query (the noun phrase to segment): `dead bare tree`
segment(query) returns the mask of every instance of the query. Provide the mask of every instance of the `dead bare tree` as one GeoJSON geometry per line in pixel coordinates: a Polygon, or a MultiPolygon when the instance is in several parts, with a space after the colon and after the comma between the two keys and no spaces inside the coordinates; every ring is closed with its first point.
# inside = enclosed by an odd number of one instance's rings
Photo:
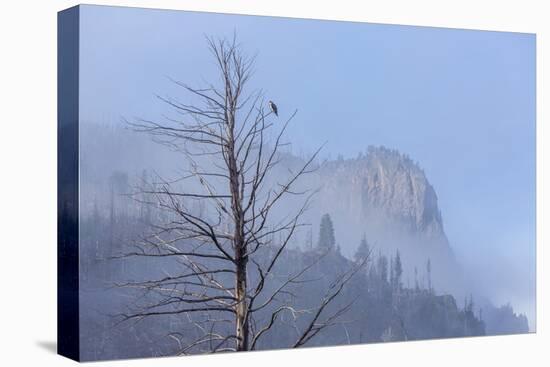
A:
{"type": "Polygon", "coordinates": [[[291,321],[303,316],[306,320],[296,332],[296,341],[289,341],[289,347],[302,347],[321,331],[335,323],[350,305],[329,311],[330,306],[363,263],[349,269],[331,283],[318,306],[310,309],[298,309],[292,305],[292,286],[305,281],[303,277],[323,256],[282,280],[274,273],[279,261],[299,228],[305,225],[301,219],[315,191],[297,189],[300,178],[314,170],[314,161],[320,149],[281,182],[274,184],[268,180],[281,159],[281,148],[287,144],[283,140],[286,129],[297,114],[296,110],[281,122],[267,107],[262,90],[247,93],[247,85],[253,73],[254,58],[247,57],[234,38],[230,40],[207,39],[220,79],[202,88],[194,88],[178,81],[173,81],[186,92],[193,103],[185,103],[173,98],[157,96],[177,114],[176,118],[165,116],[161,122],[142,119],[126,122],[136,131],[150,134],[156,141],[182,153],[185,157],[184,174],[176,180],[170,181],[160,177],[139,190],[138,198],[170,214],[166,222],[152,224],[153,231],[134,244],[134,249],[118,257],[166,258],[177,263],[176,272],[166,270],[165,277],[152,280],[125,282],[118,286],[142,289],[155,299],[122,315],[124,320],[139,320],[154,316],[181,315],[193,329],[187,332],[176,332],[169,335],[178,342],[180,354],[191,353],[252,350],[258,348],[260,340],[274,327],[282,314],[289,313],[291,321]],[[273,218],[273,210],[287,196],[302,198],[302,204],[297,211],[282,218],[273,218]]]}

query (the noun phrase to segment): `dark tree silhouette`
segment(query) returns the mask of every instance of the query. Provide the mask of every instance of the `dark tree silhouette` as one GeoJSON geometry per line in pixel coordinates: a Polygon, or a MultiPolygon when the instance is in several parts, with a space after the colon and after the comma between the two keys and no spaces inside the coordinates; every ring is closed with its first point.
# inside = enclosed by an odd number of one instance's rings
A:
{"type": "Polygon", "coordinates": [[[381,254],[379,254],[377,266],[378,271],[381,282],[386,283],[388,282],[388,261],[387,257],[381,254]]]}
{"type": "Polygon", "coordinates": [[[398,291],[401,289],[402,285],[402,277],[403,271],[401,259],[400,255],[399,250],[396,250],[396,254],[392,261],[392,287],[394,291],[398,291]]]}
{"type": "Polygon", "coordinates": [[[318,245],[319,248],[325,250],[330,250],[334,249],[335,245],[335,237],[333,223],[329,214],[324,214],[321,219],[319,232],[318,245]]]}
{"type": "Polygon", "coordinates": [[[371,249],[367,241],[365,233],[362,238],[354,256],[354,260],[357,262],[362,262],[369,258],[371,253],[371,249]]]}
{"type": "Polygon", "coordinates": [[[432,284],[431,272],[432,272],[431,260],[428,258],[426,265],[427,278],[428,284],[428,289],[431,293],[433,291],[432,284]]]}

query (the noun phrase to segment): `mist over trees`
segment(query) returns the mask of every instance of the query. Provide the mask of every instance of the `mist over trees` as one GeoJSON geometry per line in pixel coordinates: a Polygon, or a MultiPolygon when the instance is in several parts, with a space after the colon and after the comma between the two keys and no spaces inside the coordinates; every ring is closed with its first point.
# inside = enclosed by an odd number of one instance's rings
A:
{"type": "MultiPolygon", "coordinates": [[[[479,335],[486,335],[486,324],[473,300],[469,298],[459,305],[451,295],[428,289],[426,281],[410,287],[400,281],[398,254],[388,256],[368,251],[365,263],[326,308],[327,314],[339,317],[303,345],[314,346],[339,345],[370,342],[393,341],[479,335]]],[[[140,318],[122,322],[114,316],[94,317],[92,312],[82,320],[86,327],[86,355],[88,359],[182,354],[188,346],[183,341],[199,339],[204,333],[196,324],[202,325],[205,320],[195,315],[184,317],[177,313],[166,314],[159,318],[140,318]]],[[[148,306],[153,299],[170,303],[172,299],[180,300],[176,292],[167,301],[162,293],[156,294],[159,274],[164,274],[163,286],[176,290],[171,272],[179,270],[180,262],[167,262],[163,259],[130,261],[126,259],[106,260],[86,255],[87,261],[81,265],[88,276],[85,287],[117,279],[157,279],[125,283],[126,288],[111,287],[107,293],[85,293],[82,298],[86,306],[95,309],[111,310],[110,314],[117,314],[131,306],[141,310],[143,304],[148,306]],[[139,284],[137,288],[127,287],[139,284]]],[[[319,301],[337,278],[364,261],[360,256],[352,261],[336,251],[327,252],[317,246],[308,250],[304,245],[304,249],[289,249],[282,254],[275,272],[278,276],[267,287],[272,292],[280,288],[298,270],[307,269],[307,277],[288,286],[279,296],[291,303],[296,310],[317,309],[319,301]]],[[[299,334],[297,330],[310,326],[310,318],[290,314],[281,316],[277,325],[255,344],[255,349],[260,350],[292,347],[291,343],[299,334]]],[[[108,217],[100,217],[98,223],[91,217],[83,223],[86,249],[91,249],[90,243],[109,240],[111,223],[108,217]]],[[[131,236],[140,234],[142,223],[139,215],[127,219],[122,214],[115,219],[116,226],[131,236]]],[[[519,327],[522,319],[516,321],[513,313],[502,312],[501,320],[519,327]]],[[[232,324],[224,325],[219,317],[216,332],[233,332],[232,324]]],[[[258,319],[271,317],[277,308],[273,306],[263,309],[258,319]]],[[[357,253],[362,254],[364,241],[358,241],[357,253]]],[[[253,273],[249,282],[257,282],[259,274],[253,273]]],[[[426,278],[425,269],[419,276],[426,278]]]]}

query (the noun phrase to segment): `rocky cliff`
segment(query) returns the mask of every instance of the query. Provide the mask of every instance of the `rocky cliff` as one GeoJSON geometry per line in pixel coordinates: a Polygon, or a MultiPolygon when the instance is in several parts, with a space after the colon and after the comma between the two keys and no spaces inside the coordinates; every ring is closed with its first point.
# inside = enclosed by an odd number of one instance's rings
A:
{"type": "Polygon", "coordinates": [[[441,214],[437,204],[438,199],[434,189],[428,181],[422,169],[407,156],[383,147],[369,147],[366,156],[360,155],[357,159],[329,161],[320,168],[320,177],[323,189],[321,195],[324,199],[333,195],[343,197],[344,200],[335,200],[341,204],[345,205],[356,215],[365,219],[372,219],[379,222],[382,217],[383,221],[400,225],[405,230],[412,234],[421,234],[428,237],[437,237],[446,241],[441,214]]]}
{"type": "Polygon", "coordinates": [[[405,154],[383,147],[369,147],[366,152],[353,159],[340,159],[324,162],[304,185],[311,187],[318,187],[319,191],[308,214],[308,218],[313,225],[313,243],[315,238],[321,214],[328,213],[334,222],[336,241],[344,255],[351,257],[355,251],[362,237],[366,236],[374,251],[390,255],[399,249],[404,259],[405,279],[412,281],[414,271],[427,278],[426,270],[428,259],[430,260],[435,281],[434,286],[443,288],[448,291],[461,289],[457,276],[460,272],[444,230],[442,215],[438,205],[437,195],[421,167],[405,154]]]}

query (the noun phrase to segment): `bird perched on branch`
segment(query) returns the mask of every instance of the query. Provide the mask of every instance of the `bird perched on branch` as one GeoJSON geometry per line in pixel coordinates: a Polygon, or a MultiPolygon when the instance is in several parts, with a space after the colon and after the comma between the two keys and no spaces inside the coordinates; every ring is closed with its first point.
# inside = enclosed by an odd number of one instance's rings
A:
{"type": "Polygon", "coordinates": [[[272,112],[278,117],[278,110],[276,104],[271,101],[269,101],[268,104],[272,112]]]}

